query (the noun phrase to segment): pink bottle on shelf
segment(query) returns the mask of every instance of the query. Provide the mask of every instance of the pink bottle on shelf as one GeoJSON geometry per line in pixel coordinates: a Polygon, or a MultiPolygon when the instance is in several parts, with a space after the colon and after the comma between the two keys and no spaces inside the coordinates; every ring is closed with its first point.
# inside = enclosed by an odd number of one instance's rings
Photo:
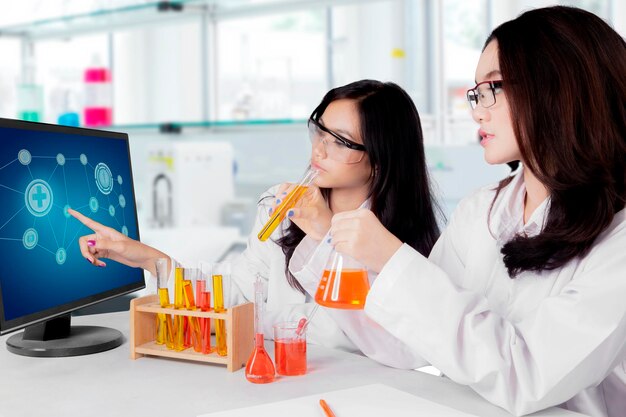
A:
{"type": "Polygon", "coordinates": [[[112,124],[112,93],[111,74],[109,68],[99,67],[86,68],[84,75],[85,92],[84,122],[86,126],[95,127],[104,126],[108,126],[112,124]]]}

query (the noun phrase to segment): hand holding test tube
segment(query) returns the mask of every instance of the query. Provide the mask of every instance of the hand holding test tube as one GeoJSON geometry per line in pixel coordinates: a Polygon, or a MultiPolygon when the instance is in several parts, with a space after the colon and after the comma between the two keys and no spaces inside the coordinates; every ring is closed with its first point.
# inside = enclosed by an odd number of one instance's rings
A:
{"type": "Polygon", "coordinates": [[[277,227],[284,219],[288,210],[294,207],[294,206],[307,190],[309,185],[311,184],[318,174],[319,171],[309,168],[301,180],[276,208],[267,222],[258,234],[258,239],[261,241],[266,241],[277,227]]]}

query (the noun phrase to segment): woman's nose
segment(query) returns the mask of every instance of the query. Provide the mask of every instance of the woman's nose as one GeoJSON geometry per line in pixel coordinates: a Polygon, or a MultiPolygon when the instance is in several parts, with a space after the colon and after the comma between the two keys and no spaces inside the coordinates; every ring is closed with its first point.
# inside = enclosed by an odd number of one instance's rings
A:
{"type": "Polygon", "coordinates": [[[326,156],[326,152],[325,145],[323,141],[324,140],[314,140],[312,144],[312,151],[313,155],[322,159],[326,156]]]}
{"type": "Polygon", "coordinates": [[[488,121],[490,117],[490,113],[488,109],[484,108],[482,105],[478,104],[472,111],[472,118],[478,123],[482,122],[483,121],[488,121]]]}

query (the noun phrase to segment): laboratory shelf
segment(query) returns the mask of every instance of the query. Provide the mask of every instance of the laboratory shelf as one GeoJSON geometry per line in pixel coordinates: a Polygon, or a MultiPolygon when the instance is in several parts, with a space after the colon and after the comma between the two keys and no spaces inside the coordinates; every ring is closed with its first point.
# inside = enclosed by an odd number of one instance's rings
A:
{"type": "Polygon", "coordinates": [[[150,24],[163,24],[171,21],[201,16],[205,11],[205,1],[195,0],[179,0],[177,1],[165,1],[144,3],[115,8],[97,10],[81,13],[65,15],[7,26],[0,27],[0,37],[18,37],[32,39],[65,38],[80,34],[111,32],[116,30],[150,24]]]}
{"type": "Polygon", "coordinates": [[[92,33],[112,32],[116,30],[150,24],[163,24],[171,21],[199,17],[206,17],[214,21],[270,14],[292,12],[318,7],[325,7],[367,2],[378,2],[382,0],[198,0],[176,0],[172,1],[145,2],[114,8],[94,10],[84,12],[53,17],[0,27],[0,36],[27,38],[33,40],[55,38],[66,38],[81,34],[92,33]]]}
{"type": "Polygon", "coordinates": [[[108,126],[96,127],[98,129],[116,131],[135,131],[140,130],[159,131],[163,133],[178,133],[185,129],[197,129],[228,128],[268,126],[305,126],[308,119],[297,119],[285,118],[283,119],[259,119],[237,120],[198,121],[178,122],[150,123],[128,124],[120,124],[108,126]]]}

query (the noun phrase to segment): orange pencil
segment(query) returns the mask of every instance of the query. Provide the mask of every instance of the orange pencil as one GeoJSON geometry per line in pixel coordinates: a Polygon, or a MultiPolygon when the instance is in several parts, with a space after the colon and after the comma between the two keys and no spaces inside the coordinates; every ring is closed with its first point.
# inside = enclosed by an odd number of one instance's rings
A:
{"type": "Polygon", "coordinates": [[[325,401],[326,400],[320,399],[319,403],[322,408],[324,412],[327,417],[336,417],[336,416],[325,401]]]}

